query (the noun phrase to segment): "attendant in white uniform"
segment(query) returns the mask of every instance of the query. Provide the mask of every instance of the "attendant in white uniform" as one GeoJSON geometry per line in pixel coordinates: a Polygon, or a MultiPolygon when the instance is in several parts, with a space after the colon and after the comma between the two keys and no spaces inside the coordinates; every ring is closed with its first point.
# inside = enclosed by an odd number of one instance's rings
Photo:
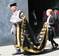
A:
{"type": "MultiPolygon", "coordinates": [[[[21,23],[23,19],[19,18],[23,16],[23,12],[21,10],[17,10],[17,6],[16,3],[13,3],[9,5],[10,7],[11,12],[12,10],[12,15],[10,19],[10,21],[12,24],[11,33],[15,35],[16,35],[16,27],[17,23],[21,23]]],[[[22,53],[19,48],[18,50],[17,48],[17,54],[18,54],[22,53]]]]}

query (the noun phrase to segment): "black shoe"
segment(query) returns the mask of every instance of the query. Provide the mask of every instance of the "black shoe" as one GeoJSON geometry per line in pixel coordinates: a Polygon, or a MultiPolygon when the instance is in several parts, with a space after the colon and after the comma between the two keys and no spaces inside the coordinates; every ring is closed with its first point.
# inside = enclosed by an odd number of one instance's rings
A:
{"type": "Polygon", "coordinates": [[[52,49],[57,49],[54,47],[52,47],[52,49]]]}
{"type": "Polygon", "coordinates": [[[52,49],[56,49],[58,46],[58,44],[55,45],[55,47],[54,45],[52,49]]]}
{"type": "Polygon", "coordinates": [[[56,49],[58,46],[58,44],[56,44],[55,47],[56,49]]]}
{"type": "Polygon", "coordinates": [[[19,55],[25,53],[23,52],[17,52],[12,55],[19,55]]]}
{"type": "Polygon", "coordinates": [[[12,54],[15,55],[19,55],[24,53],[25,52],[21,52],[19,48],[16,53],[12,54]]]}

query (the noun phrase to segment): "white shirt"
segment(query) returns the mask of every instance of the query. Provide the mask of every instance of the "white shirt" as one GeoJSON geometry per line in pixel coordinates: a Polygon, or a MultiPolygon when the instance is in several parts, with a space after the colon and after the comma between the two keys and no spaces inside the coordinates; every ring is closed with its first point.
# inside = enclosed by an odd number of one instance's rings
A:
{"type": "MultiPolygon", "coordinates": [[[[23,19],[19,18],[19,13],[22,11],[19,10],[17,11],[15,11],[11,17],[10,20],[11,24],[12,22],[13,24],[11,28],[11,34],[13,31],[14,35],[16,31],[16,28],[14,24],[22,21],[22,20],[23,19]]],[[[22,13],[20,15],[21,16],[24,14],[22,13]]]]}
{"type": "MultiPolygon", "coordinates": [[[[11,17],[10,20],[11,23],[17,23],[22,21],[21,17],[20,19],[19,17],[19,13],[22,11],[19,10],[17,11],[15,11],[11,17]]],[[[23,15],[23,13],[20,14],[23,15]]]]}
{"type": "Polygon", "coordinates": [[[50,27],[49,22],[51,15],[47,18],[47,22],[49,28],[50,27]]]}

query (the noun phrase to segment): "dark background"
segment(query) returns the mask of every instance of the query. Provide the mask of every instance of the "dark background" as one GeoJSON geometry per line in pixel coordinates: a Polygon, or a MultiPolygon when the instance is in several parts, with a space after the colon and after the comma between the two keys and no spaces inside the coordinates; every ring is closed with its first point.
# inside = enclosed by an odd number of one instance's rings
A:
{"type": "MultiPolygon", "coordinates": [[[[43,21],[43,20],[47,19],[42,17],[44,17],[43,13],[49,8],[55,9],[53,8],[57,6],[58,7],[59,7],[58,3],[59,5],[59,1],[57,0],[28,0],[28,4],[29,8],[28,6],[29,10],[29,21],[32,28],[35,33],[35,34],[41,31],[42,26],[44,22],[43,21]],[[33,11],[35,11],[36,16],[36,20],[33,15],[33,11]],[[37,21],[38,24],[36,25],[34,25],[34,21],[35,23],[37,21]]],[[[58,29],[57,32],[58,31],[59,31],[58,29]]],[[[58,32],[58,33],[59,33],[59,32],[58,32]]]]}

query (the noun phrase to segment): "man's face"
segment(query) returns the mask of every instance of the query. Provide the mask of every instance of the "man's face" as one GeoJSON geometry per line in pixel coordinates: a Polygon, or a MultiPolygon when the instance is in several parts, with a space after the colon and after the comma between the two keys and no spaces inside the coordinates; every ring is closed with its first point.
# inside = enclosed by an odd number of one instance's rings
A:
{"type": "Polygon", "coordinates": [[[16,10],[16,6],[12,6],[11,8],[10,6],[10,10],[13,12],[17,11],[16,10]]]}
{"type": "Polygon", "coordinates": [[[48,9],[46,12],[47,17],[48,16],[52,15],[53,12],[52,9],[48,9]]]}

